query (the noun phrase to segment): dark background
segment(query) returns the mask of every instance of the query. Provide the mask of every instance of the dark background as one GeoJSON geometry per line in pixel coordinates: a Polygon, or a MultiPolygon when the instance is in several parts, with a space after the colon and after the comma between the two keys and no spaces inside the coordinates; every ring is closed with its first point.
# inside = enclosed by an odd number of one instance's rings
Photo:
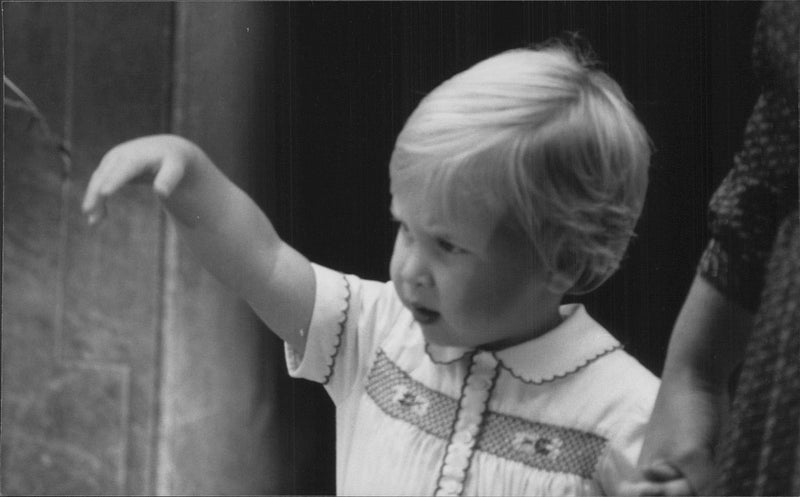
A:
{"type": "Polygon", "coordinates": [[[621,270],[597,291],[578,299],[650,370],[659,374],[671,329],[707,238],[704,209],[714,189],[729,168],[756,93],[748,56],[758,2],[594,2],[93,2],[3,3],[5,73],[27,92],[73,152],[69,169],[24,111],[6,108],[4,136],[3,373],[2,494],[258,494],[335,493],[333,408],[320,386],[285,378],[281,343],[262,328],[247,307],[220,288],[173,237],[148,188],[131,187],[112,206],[113,222],[89,231],[78,210],[87,179],[104,152],[118,142],[143,134],[174,131],[197,141],[226,173],[262,205],[285,238],[313,261],[367,278],[386,280],[395,227],[389,218],[388,163],[394,139],[418,101],[441,81],[492,54],[574,31],[590,42],[609,74],[619,82],[651,135],[655,148],[646,207],[621,270]]]}

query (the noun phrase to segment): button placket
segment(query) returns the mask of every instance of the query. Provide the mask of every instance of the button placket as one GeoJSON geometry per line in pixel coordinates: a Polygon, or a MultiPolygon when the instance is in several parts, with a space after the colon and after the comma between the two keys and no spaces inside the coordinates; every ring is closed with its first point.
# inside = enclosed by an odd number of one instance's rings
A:
{"type": "Polygon", "coordinates": [[[473,355],[470,370],[467,376],[462,394],[452,435],[446,451],[444,462],[435,495],[460,495],[463,491],[469,465],[472,457],[482,421],[488,407],[489,399],[499,363],[492,353],[484,351],[480,351],[473,355]]]}

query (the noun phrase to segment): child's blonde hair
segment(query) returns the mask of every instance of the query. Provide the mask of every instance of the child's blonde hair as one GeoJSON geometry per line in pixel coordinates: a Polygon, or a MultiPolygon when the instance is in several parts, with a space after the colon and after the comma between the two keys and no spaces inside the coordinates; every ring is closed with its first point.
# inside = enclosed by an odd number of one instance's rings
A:
{"type": "Polygon", "coordinates": [[[644,203],[651,149],[648,137],[618,85],[604,72],[591,68],[570,48],[557,44],[538,49],[516,49],[493,56],[444,82],[422,100],[399,134],[390,164],[392,191],[398,191],[409,177],[421,178],[430,198],[438,198],[445,215],[457,214],[468,205],[484,207],[509,227],[523,234],[532,244],[541,261],[552,274],[567,284],[568,294],[584,293],[601,285],[619,266],[644,203]]]}

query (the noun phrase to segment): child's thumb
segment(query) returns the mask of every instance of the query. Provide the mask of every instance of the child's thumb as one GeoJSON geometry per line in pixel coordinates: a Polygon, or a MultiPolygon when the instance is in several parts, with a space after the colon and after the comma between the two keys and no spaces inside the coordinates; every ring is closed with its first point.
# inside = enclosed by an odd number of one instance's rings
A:
{"type": "Polygon", "coordinates": [[[153,184],[154,189],[158,195],[165,198],[170,196],[182,179],[185,173],[186,166],[184,161],[169,155],[163,158],[162,165],[155,177],[153,184]]]}

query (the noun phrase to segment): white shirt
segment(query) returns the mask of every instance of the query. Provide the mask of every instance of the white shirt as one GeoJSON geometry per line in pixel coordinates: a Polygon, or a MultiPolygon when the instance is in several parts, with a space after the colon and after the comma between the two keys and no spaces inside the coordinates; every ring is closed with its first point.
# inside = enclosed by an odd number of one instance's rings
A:
{"type": "Polygon", "coordinates": [[[316,298],[304,357],[299,357],[287,344],[287,363],[290,375],[323,383],[337,408],[337,493],[341,495],[582,495],[615,494],[621,481],[632,479],[644,432],[659,384],[658,379],[623,350],[617,340],[587,315],[582,305],[562,305],[563,322],[551,331],[533,340],[495,352],[428,346],[417,323],[401,303],[392,284],[363,280],[315,265],[316,298]]]}

